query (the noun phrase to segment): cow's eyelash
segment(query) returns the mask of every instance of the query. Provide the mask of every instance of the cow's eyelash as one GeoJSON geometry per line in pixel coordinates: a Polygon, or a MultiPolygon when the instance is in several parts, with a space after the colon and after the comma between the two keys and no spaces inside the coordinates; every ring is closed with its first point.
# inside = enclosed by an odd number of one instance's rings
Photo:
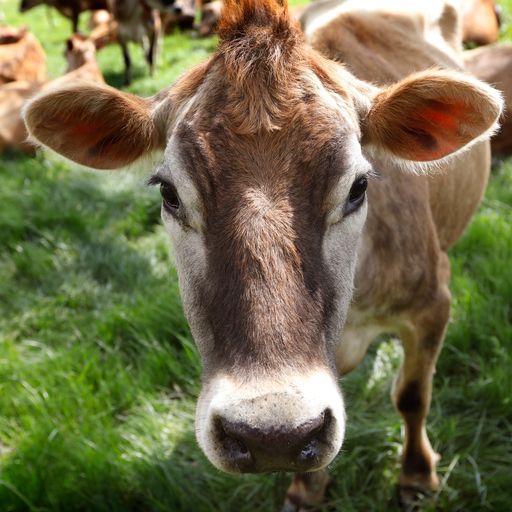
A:
{"type": "Polygon", "coordinates": [[[382,175],[379,172],[379,171],[374,168],[371,168],[366,174],[366,178],[369,180],[378,180],[382,179],[382,175]]]}
{"type": "Polygon", "coordinates": [[[148,179],[146,183],[147,186],[155,186],[160,185],[162,184],[164,180],[158,175],[156,174],[152,174],[148,179]]]}

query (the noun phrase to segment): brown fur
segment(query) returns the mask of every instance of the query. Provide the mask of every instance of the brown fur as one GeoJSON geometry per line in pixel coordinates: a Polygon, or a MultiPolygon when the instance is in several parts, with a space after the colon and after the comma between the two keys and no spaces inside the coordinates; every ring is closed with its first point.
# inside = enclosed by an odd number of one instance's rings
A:
{"type": "MultiPolygon", "coordinates": [[[[183,233],[193,229],[204,245],[205,274],[192,285],[201,302],[201,321],[208,325],[213,341],[204,360],[204,382],[219,372],[241,382],[256,374],[275,375],[284,368],[304,373],[307,368],[345,368],[343,348],[350,332],[368,329],[374,334],[384,331],[400,335],[406,357],[394,387],[393,400],[406,423],[401,485],[431,490],[437,487],[436,456],[423,430],[431,396],[432,377],[449,316],[449,267],[446,250],[457,240],[480,201],[489,170],[488,141],[478,143],[457,159],[438,162],[443,172],[419,176],[407,171],[422,167],[407,160],[425,161],[449,154],[491,129],[500,110],[500,98],[489,88],[457,72],[425,68],[457,68],[456,12],[445,8],[433,25],[447,39],[434,46],[425,40],[426,21],[421,13],[408,16],[353,11],[338,17],[311,37],[313,45],[328,57],[346,62],[347,67],[329,62],[303,44],[303,37],[282,3],[276,0],[228,1],[219,27],[220,47],[215,56],[169,89],[146,101],[105,87],[59,90],[35,99],[27,109],[26,120],[32,134],[50,147],[79,162],[102,168],[128,164],[147,150],[164,146],[171,131],[189,181],[194,183],[203,224],[193,227],[180,217],[183,233]],[[350,162],[361,145],[380,178],[369,183],[367,221],[359,244],[355,291],[337,361],[333,361],[333,336],[344,319],[333,314],[339,294],[352,295],[352,281],[330,273],[330,258],[342,257],[346,247],[337,247],[338,254],[323,254],[328,219],[340,199],[333,198],[336,185],[355,178],[350,162]],[[399,56],[392,53],[398,40],[401,44],[399,56]]],[[[297,477],[295,487],[304,503],[314,486],[303,485],[306,477],[297,477]]],[[[357,226],[341,212],[331,225],[357,226]]]]}
{"type": "Polygon", "coordinates": [[[478,126],[491,124],[498,114],[498,110],[481,112],[475,111],[471,106],[484,100],[484,93],[474,89],[471,83],[465,84],[459,80],[455,83],[450,81],[451,73],[440,73],[434,76],[430,71],[423,74],[416,74],[387,89],[375,98],[374,105],[366,123],[368,137],[386,147],[393,147],[394,155],[410,160],[420,161],[435,160],[445,157],[459,147],[468,143],[478,136],[478,126]],[[442,89],[442,100],[437,99],[442,89]]]}
{"type": "MultiPolygon", "coordinates": [[[[222,130],[222,120],[216,128],[214,138],[204,134],[207,152],[201,152],[200,134],[185,130],[180,135],[180,142],[189,158],[187,168],[196,170],[191,175],[203,199],[208,221],[205,231],[210,252],[209,287],[202,292],[210,307],[207,315],[217,341],[214,356],[205,370],[224,368],[236,373],[282,367],[291,364],[305,368],[326,358],[316,341],[319,337],[333,297],[333,291],[324,278],[323,265],[316,250],[321,242],[321,226],[324,218],[323,193],[338,176],[336,169],[331,163],[340,144],[334,137],[340,129],[321,118],[320,128],[304,133],[284,133],[249,135],[235,145],[228,130],[222,130]],[[296,140],[298,135],[301,146],[301,159],[277,153],[282,144],[292,147],[286,140],[296,140]],[[313,233],[307,233],[299,226],[312,224],[319,227],[313,233]],[[239,198],[236,204],[222,201],[223,197],[239,198]],[[222,175],[215,175],[214,169],[223,169],[222,175]],[[309,299],[310,293],[318,299],[312,303],[309,299]],[[290,193],[289,182],[297,184],[290,193]],[[233,161],[234,153],[240,156],[233,161]]],[[[301,119],[297,117],[297,125],[303,126],[301,119]]],[[[209,116],[206,112],[204,119],[205,124],[209,116]]]]}
{"type": "Polygon", "coordinates": [[[157,147],[157,134],[144,106],[145,102],[139,98],[131,95],[122,95],[114,89],[109,89],[112,94],[108,94],[102,87],[84,84],[81,88],[83,96],[81,104],[65,93],[66,89],[55,93],[52,100],[46,101],[42,97],[41,106],[49,113],[46,119],[38,119],[28,111],[25,122],[31,126],[31,135],[46,141],[46,145],[65,156],[82,164],[102,168],[111,168],[126,165],[142,154],[157,147]],[[69,145],[66,141],[79,138],[85,142],[84,147],[69,145]],[[115,143],[119,140],[130,140],[130,146],[121,148],[115,143]],[[61,137],[56,129],[66,126],[66,137],[61,137]],[[75,123],[69,123],[72,118],[75,123]]]}
{"type": "Polygon", "coordinates": [[[89,23],[90,34],[89,37],[94,43],[97,50],[98,50],[109,44],[114,43],[118,41],[118,28],[117,23],[110,12],[106,10],[99,10],[92,13],[89,23]]]}
{"type": "Polygon", "coordinates": [[[242,7],[238,2],[232,0],[225,3],[224,15],[219,24],[218,31],[221,42],[219,50],[228,79],[231,84],[227,107],[232,125],[238,132],[250,134],[263,129],[270,130],[279,128],[283,121],[290,118],[290,113],[298,97],[298,68],[304,65],[301,46],[302,38],[298,30],[289,24],[287,8],[276,1],[267,3],[256,0],[252,0],[242,7]]]}
{"type": "Polygon", "coordinates": [[[16,29],[12,27],[0,27],[0,84],[21,80],[34,81],[41,82],[47,80],[46,59],[44,51],[39,42],[33,35],[28,32],[26,28],[16,29]]]}
{"type": "MultiPolygon", "coordinates": [[[[458,68],[455,52],[447,53],[447,49],[456,50],[450,44],[445,50],[425,41],[423,34],[424,27],[421,18],[394,13],[363,12],[351,12],[334,20],[323,28],[321,33],[315,33],[311,41],[315,49],[328,58],[344,63],[358,78],[382,85],[393,83],[410,74],[432,67],[458,68]]],[[[445,27],[445,32],[456,32],[458,21],[449,9],[438,22],[445,27]]]]}
{"type": "Polygon", "coordinates": [[[493,153],[508,155],[512,153],[512,44],[501,44],[464,52],[464,60],[465,66],[474,76],[491,84],[503,93],[505,101],[505,110],[500,122],[501,126],[499,132],[491,139],[491,145],[493,153]]]}
{"type": "Polygon", "coordinates": [[[67,72],[62,76],[49,82],[44,82],[21,80],[0,86],[0,152],[6,148],[16,149],[32,155],[35,151],[35,147],[27,139],[27,132],[21,114],[23,103],[29,98],[49,87],[55,87],[79,81],[90,81],[100,83],[105,83],[95,58],[95,46],[93,42],[80,35],[76,34],[69,38],[66,44],[66,56],[68,64],[67,72]]]}
{"type": "Polygon", "coordinates": [[[462,0],[463,32],[463,41],[466,43],[473,43],[479,45],[485,45],[494,43],[498,40],[501,21],[495,0],[462,0]]]}

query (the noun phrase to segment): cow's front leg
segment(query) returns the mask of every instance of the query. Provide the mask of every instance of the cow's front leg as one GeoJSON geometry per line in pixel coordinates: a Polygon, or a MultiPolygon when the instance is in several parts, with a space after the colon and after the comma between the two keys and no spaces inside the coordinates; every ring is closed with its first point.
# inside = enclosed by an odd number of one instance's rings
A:
{"type": "MultiPolygon", "coordinates": [[[[436,466],[439,456],[432,448],[426,432],[425,422],[430,406],[433,375],[449,318],[451,300],[446,278],[438,290],[433,301],[419,313],[410,315],[400,331],[404,352],[404,360],[392,393],[393,402],[405,421],[405,437],[402,455],[402,465],[399,483],[400,498],[403,506],[408,509],[423,495],[427,495],[438,489],[439,481],[436,471],[436,466]]],[[[446,276],[448,275],[447,258],[444,262],[446,276]]]]}
{"type": "Polygon", "coordinates": [[[321,504],[324,497],[326,488],[329,481],[329,477],[327,469],[322,469],[318,471],[307,473],[299,473],[295,474],[291,484],[287,492],[284,507],[283,505],[282,512],[303,512],[312,509],[321,504]]]}
{"type": "Polygon", "coordinates": [[[127,42],[122,36],[118,36],[118,41],[122,51],[125,68],[124,73],[124,85],[130,85],[132,80],[132,72],[131,67],[132,65],[127,42]]]}

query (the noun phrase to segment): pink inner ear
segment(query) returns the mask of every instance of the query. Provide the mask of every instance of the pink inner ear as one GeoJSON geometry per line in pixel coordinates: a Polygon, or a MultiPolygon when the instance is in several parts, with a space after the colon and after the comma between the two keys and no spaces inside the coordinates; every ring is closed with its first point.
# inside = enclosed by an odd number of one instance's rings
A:
{"type": "Polygon", "coordinates": [[[410,128],[405,127],[408,132],[412,135],[413,143],[410,149],[410,154],[415,160],[426,161],[439,159],[444,157],[460,148],[466,141],[461,140],[460,126],[465,123],[469,110],[467,106],[461,103],[446,104],[439,102],[429,102],[429,104],[423,108],[418,108],[412,115],[417,119],[412,124],[410,128]]]}
{"type": "Polygon", "coordinates": [[[94,145],[95,143],[101,136],[102,127],[96,124],[88,122],[80,121],[82,122],[76,122],[70,129],[70,136],[79,140],[87,145],[94,145]]]}
{"type": "Polygon", "coordinates": [[[458,127],[459,121],[450,111],[444,112],[437,110],[427,108],[426,110],[420,113],[421,117],[423,118],[435,126],[443,127],[443,129],[452,130],[456,130],[458,127]]]}

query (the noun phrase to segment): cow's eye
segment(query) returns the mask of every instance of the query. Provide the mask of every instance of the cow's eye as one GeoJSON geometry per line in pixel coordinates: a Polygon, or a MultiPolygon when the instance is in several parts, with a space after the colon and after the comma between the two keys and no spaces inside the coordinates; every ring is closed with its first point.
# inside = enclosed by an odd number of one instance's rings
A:
{"type": "Polygon", "coordinates": [[[356,179],[352,185],[347,202],[345,206],[344,214],[347,215],[355,211],[361,206],[364,201],[365,196],[368,183],[366,176],[362,176],[356,179]]]}
{"type": "Polygon", "coordinates": [[[172,213],[176,213],[180,206],[180,201],[176,190],[174,186],[166,182],[161,182],[160,187],[160,192],[163,199],[163,204],[164,208],[172,213]]]}

